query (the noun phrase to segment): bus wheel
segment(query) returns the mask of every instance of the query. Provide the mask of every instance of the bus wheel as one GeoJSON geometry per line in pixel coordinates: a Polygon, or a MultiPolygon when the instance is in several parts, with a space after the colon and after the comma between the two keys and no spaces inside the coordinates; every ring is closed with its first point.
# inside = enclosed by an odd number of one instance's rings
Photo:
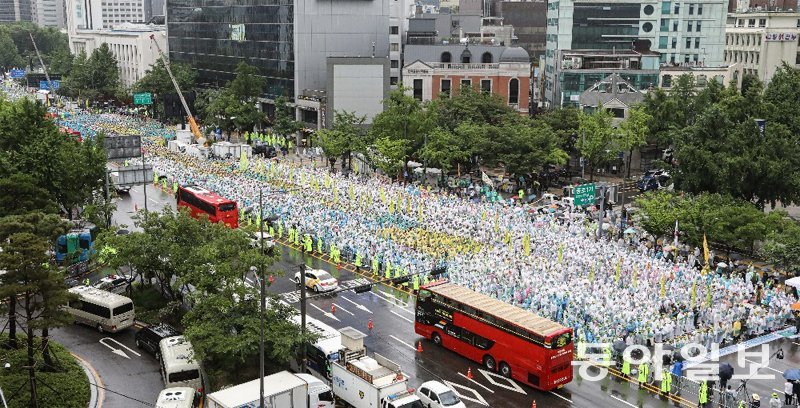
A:
{"type": "Polygon", "coordinates": [[[96,328],[100,334],[104,333],[104,331],[101,324],[97,324],[96,328]]]}
{"type": "Polygon", "coordinates": [[[499,365],[499,368],[500,374],[507,378],[511,378],[511,370],[510,366],[506,363],[502,361],[499,365]]]}
{"type": "Polygon", "coordinates": [[[486,355],[483,360],[483,363],[486,368],[491,371],[494,372],[496,368],[496,363],[495,359],[491,356],[490,355],[486,355]]]}
{"type": "Polygon", "coordinates": [[[434,332],[431,337],[432,342],[436,345],[439,346],[443,345],[442,344],[442,339],[440,335],[438,333],[434,332]]]}

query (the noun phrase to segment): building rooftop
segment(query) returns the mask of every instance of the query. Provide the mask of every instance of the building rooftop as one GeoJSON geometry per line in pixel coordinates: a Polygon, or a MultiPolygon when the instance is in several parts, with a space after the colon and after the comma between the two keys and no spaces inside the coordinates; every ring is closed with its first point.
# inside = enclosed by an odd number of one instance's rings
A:
{"type": "Polygon", "coordinates": [[[530,57],[527,52],[523,48],[519,47],[507,47],[502,53],[500,57],[499,62],[521,62],[523,63],[530,62],[530,57]]]}

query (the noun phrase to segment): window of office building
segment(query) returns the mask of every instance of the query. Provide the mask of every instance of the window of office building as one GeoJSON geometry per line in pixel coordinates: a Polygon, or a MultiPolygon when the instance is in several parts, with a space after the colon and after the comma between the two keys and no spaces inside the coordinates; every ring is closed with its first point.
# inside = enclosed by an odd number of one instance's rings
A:
{"type": "Polygon", "coordinates": [[[508,104],[515,104],[519,103],[519,80],[516,78],[512,78],[509,82],[509,93],[508,104]]]}
{"type": "Polygon", "coordinates": [[[414,79],[413,82],[413,94],[414,98],[420,101],[422,101],[423,97],[423,80],[421,79],[414,79]]]}
{"type": "Polygon", "coordinates": [[[449,79],[442,79],[440,83],[440,85],[441,93],[450,96],[451,90],[451,80],[449,79]]]}
{"type": "Polygon", "coordinates": [[[672,37],[671,42],[671,48],[673,49],[677,48],[677,37],[672,37]]]}
{"type": "Polygon", "coordinates": [[[686,43],[685,41],[686,47],[687,49],[691,47],[691,38],[686,38],[686,43]]]}
{"type": "Polygon", "coordinates": [[[667,31],[668,31],[669,27],[669,19],[665,19],[663,17],[660,21],[660,29],[662,32],[667,31]]]}
{"type": "Polygon", "coordinates": [[[397,43],[394,43],[390,44],[390,51],[394,51],[395,52],[400,51],[399,44],[397,43]]]}
{"type": "Polygon", "coordinates": [[[666,36],[660,36],[659,39],[659,48],[663,49],[668,47],[668,37],[666,36]]]}
{"type": "Polygon", "coordinates": [[[766,27],[766,19],[762,19],[764,18],[760,19],[759,20],[759,27],[766,27]]]}
{"type": "Polygon", "coordinates": [[[696,24],[696,32],[701,32],[701,23],[702,23],[701,21],[697,21],[696,24]]]}
{"type": "Polygon", "coordinates": [[[692,32],[693,26],[693,22],[689,21],[688,23],[687,21],[687,32],[692,32]]]}
{"type": "Polygon", "coordinates": [[[678,30],[678,25],[679,23],[676,19],[672,24],[672,30],[673,32],[677,32],[678,30]]]}
{"type": "Polygon", "coordinates": [[[480,83],[481,91],[484,93],[491,93],[492,89],[491,84],[491,80],[487,79],[482,79],[480,83]]]}
{"type": "Polygon", "coordinates": [[[399,68],[399,61],[397,60],[391,60],[391,68],[399,68]]]}
{"type": "Polygon", "coordinates": [[[390,29],[390,34],[396,35],[399,34],[399,26],[391,26],[390,29]]]}
{"type": "Polygon", "coordinates": [[[756,20],[754,19],[748,19],[748,27],[755,27],[756,24],[756,20]]]}
{"type": "Polygon", "coordinates": [[[467,87],[471,87],[471,79],[463,79],[460,81],[460,85],[462,88],[467,87]]]}
{"type": "Polygon", "coordinates": [[[690,15],[694,15],[694,8],[695,8],[694,4],[689,4],[688,7],[688,14],[690,15]]]}
{"type": "Polygon", "coordinates": [[[698,36],[696,39],[695,37],[694,46],[696,48],[700,48],[700,39],[698,36]]]}
{"type": "Polygon", "coordinates": [[[702,15],[703,13],[703,5],[701,2],[697,7],[697,15],[702,15]]]}
{"type": "Polygon", "coordinates": [[[450,63],[452,59],[451,53],[449,52],[443,52],[440,57],[440,62],[445,63],[450,63]]]}
{"type": "Polygon", "coordinates": [[[484,52],[482,55],[481,62],[484,63],[492,63],[493,61],[493,57],[491,53],[489,52],[484,52]]]}
{"type": "MultiPolygon", "coordinates": [[[[667,1],[663,1],[665,2],[662,2],[662,12],[660,12],[664,15],[669,14],[671,9],[671,2],[667,1]]],[[[799,19],[799,25],[797,26],[800,26],[800,21],[799,19]]]]}
{"type": "Polygon", "coordinates": [[[390,77],[390,85],[397,85],[399,81],[398,82],[398,77],[390,77]]]}
{"type": "Polygon", "coordinates": [[[680,15],[680,4],[675,4],[674,7],[674,14],[678,15],[679,13],[680,15]]]}

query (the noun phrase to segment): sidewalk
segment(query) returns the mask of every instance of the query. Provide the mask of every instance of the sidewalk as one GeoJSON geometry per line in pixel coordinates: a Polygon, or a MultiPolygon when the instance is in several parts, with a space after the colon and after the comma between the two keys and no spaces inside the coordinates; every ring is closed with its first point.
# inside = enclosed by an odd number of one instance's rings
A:
{"type": "Polygon", "coordinates": [[[105,397],[103,386],[103,383],[99,375],[93,367],[89,363],[79,356],[73,353],[70,353],[81,366],[86,374],[88,383],[90,387],[90,399],[87,408],[101,408],[105,397]]]}

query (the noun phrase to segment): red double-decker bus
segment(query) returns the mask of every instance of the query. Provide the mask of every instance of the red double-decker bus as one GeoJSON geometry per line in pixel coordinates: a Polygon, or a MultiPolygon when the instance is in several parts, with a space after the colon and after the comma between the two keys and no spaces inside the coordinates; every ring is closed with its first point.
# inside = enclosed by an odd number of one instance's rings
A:
{"type": "Polygon", "coordinates": [[[547,391],[561,387],[573,379],[573,334],[571,329],[512,305],[449,282],[438,282],[420,288],[416,303],[415,331],[433,342],[481,364],[491,371],[527,384],[535,388],[547,391]]]}
{"type": "Polygon", "coordinates": [[[207,215],[211,222],[222,222],[232,228],[238,228],[238,214],[237,203],[232,200],[224,198],[204,188],[197,186],[192,185],[178,188],[177,201],[177,206],[189,208],[191,217],[198,218],[203,214],[207,215]]]}

